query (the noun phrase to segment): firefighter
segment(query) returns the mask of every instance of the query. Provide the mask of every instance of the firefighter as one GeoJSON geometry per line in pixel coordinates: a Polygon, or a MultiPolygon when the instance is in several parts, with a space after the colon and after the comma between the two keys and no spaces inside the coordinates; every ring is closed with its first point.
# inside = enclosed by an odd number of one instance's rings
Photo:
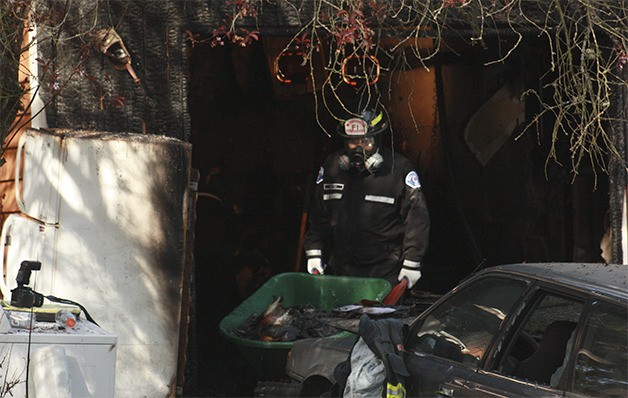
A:
{"type": "Polygon", "coordinates": [[[394,285],[406,278],[408,290],[421,278],[422,259],[427,251],[430,222],[428,210],[417,173],[409,160],[381,144],[381,133],[388,129],[388,119],[380,105],[357,107],[338,127],[337,132],[344,139],[343,148],[328,155],[318,173],[309,219],[309,227],[304,240],[304,247],[307,260],[307,271],[311,274],[331,274],[347,276],[384,278],[394,285]]]}

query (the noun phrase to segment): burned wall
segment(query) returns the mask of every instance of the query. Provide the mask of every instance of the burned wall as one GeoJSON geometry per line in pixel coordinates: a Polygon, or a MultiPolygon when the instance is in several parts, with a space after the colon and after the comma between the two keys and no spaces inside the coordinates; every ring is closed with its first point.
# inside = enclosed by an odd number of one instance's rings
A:
{"type": "MultiPolygon", "coordinates": [[[[188,30],[209,32],[226,22],[228,14],[233,11],[228,2],[203,0],[133,1],[128,0],[53,2],[41,0],[36,3],[36,13],[43,26],[60,27],[39,44],[39,69],[42,85],[40,94],[48,106],[45,110],[49,127],[92,129],[106,131],[124,131],[165,135],[186,140],[190,139],[190,121],[188,113],[189,56],[190,42],[186,40],[188,30]],[[133,69],[140,81],[135,83],[132,75],[126,71],[114,68],[109,59],[93,46],[94,34],[100,30],[113,27],[131,56],[133,69]]],[[[270,26],[292,26],[298,21],[280,6],[268,5],[259,24],[270,26]]]]}
{"type": "Polygon", "coordinates": [[[185,2],[113,1],[104,2],[80,1],[70,3],[60,2],[40,2],[38,13],[45,13],[63,20],[60,32],[39,44],[40,74],[42,82],[42,97],[47,104],[46,111],[48,124],[52,127],[91,129],[106,131],[123,131],[164,135],[186,140],[189,134],[189,118],[187,108],[187,45],[182,27],[185,23],[185,2]],[[139,80],[137,84],[127,69],[116,69],[110,58],[104,55],[94,44],[95,35],[99,30],[113,28],[131,57],[131,65],[139,80]]]}

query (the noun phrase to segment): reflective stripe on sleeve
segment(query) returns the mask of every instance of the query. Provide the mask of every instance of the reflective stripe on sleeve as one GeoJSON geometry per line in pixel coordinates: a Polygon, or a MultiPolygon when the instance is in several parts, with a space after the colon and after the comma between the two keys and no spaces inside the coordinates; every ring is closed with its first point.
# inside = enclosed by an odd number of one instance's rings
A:
{"type": "Polygon", "coordinates": [[[311,250],[306,250],[306,252],[305,252],[307,257],[321,257],[322,255],[322,250],[317,249],[313,249],[311,250]]]}
{"type": "Polygon", "coordinates": [[[420,268],[420,262],[417,262],[408,260],[404,260],[403,262],[403,266],[407,268],[418,269],[420,268]]]}

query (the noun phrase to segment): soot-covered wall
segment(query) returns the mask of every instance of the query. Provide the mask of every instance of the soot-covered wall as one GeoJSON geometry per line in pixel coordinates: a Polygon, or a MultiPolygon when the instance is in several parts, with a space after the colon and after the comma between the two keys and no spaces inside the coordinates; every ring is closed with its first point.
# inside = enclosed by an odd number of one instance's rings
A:
{"type": "Polygon", "coordinates": [[[48,15],[53,22],[57,17],[61,22],[59,32],[49,39],[38,44],[39,72],[42,84],[40,93],[47,106],[45,110],[49,127],[74,128],[164,135],[185,140],[189,140],[189,116],[187,106],[188,65],[186,51],[188,47],[184,29],[193,15],[205,17],[207,22],[215,23],[221,14],[194,13],[192,7],[197,1],[134,1],[114,0],[103,2],[81,0],[70,2],[36,2],[39,15],[48,15]],[[128,71],[115,69],[111,60],[92,44],[97,31],[112,28],[118,34],[131,57],[133,69],[140,81],[136,84],[128,71]]]}

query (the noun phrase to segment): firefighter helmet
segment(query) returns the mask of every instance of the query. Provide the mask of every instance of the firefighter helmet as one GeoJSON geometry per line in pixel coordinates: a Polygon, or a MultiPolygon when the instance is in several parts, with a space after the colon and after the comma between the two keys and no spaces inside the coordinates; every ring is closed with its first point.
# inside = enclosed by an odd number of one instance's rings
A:
{"type": "Polygon", "coordinates": [[[358,138],[375,136],[386,130],[388,126],[388,122],[384,110],[378,106],[373,107],[369,107],[360,110],[354,114],[347,114],[347,118],[341,121],[337,129],[337,133],[342,137],[347,138],[358,138]]]}

